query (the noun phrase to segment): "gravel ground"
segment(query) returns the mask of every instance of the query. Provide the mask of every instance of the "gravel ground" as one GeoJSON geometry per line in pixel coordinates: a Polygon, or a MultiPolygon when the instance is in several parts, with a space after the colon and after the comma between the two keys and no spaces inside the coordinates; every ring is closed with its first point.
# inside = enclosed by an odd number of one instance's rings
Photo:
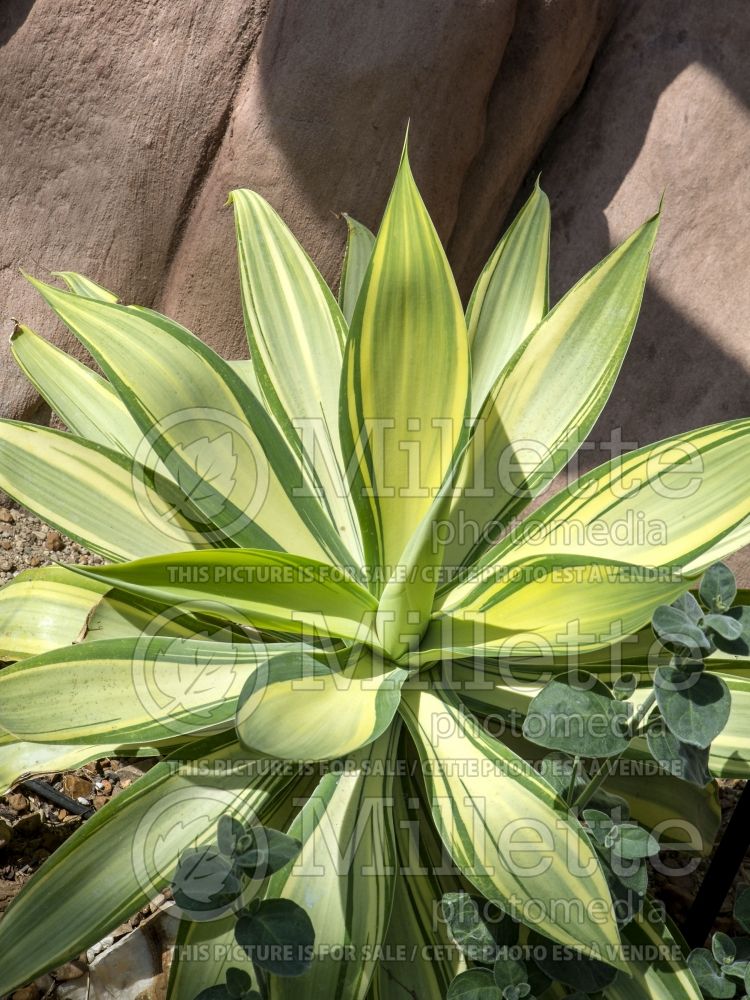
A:
{"type": "Polygon", "coordinates": [[[69,808],[59,806],[23,783],[18,784],[8,795],[0,797],[0,914],[6,909],[13,897],[36,870],[57,847],[85,821],[84,815],[76,813],[76,807],[82,807],[89,816],[126,789],[156,762],[156,758],[121,759],[107,758],[89,764],[74,772],[59,772],[36,776],[34,780],[66,796],[72,802],[69,808]]]}
{"type": "Polygon", "coordinates": [[[59,532],[35,518],[4,495],[0,493],[0,587],[24,569],[34,568],[58,562],[71,562],[87,564],[102,563],[100,558],[89,553],[79,544],[64,537],[59,532]]]}

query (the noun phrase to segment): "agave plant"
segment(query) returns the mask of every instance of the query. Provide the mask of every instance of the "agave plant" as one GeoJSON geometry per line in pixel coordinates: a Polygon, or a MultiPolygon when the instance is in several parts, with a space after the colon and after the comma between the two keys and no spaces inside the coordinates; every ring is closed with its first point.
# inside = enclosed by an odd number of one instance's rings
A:
{"type": "MultiPolygon", "coordinates": [[[[750,419],[707,427],[619,456],[563,488],[523,520],[518,517],[568,463],[590,431],[613,386],[636,321],[658,223],[653,216],[549,309],[548,296],[549,203],[538,185],[484,267],[466,311],[404,153],[377,237],[351,219],[338,302],[287,227],[263,199],[247,189],[232,192],[249,360],[225,361],[183,326],[149,309],[120,304],[115,295],[77,274],[61,272],[64,288],[31,279],[45,301],[90,353],[104,377],[18,325],[12,354],[69,432],[9,421],[0,424],[0,486],[41,518],[102,556],[106,564],[28,570],[0,591],[0,658],[13,662],[0,672],[0,777],[7,788],[21,775],[58,771],[109,755],[160,755],[162,761],[83,824],[24,887],[0,925],[0,994],[88,948],[171,883],[184,850],[213,840],[224,815],[291,832],[301,854],[254,891],[300,903],[315,927],[315,959],[300,980],[273,977],[271,997],[443,998],[462,961],[435,914],[443,891],[466,887],[547,937],[624,970],[605,995],[611,1000],[665,997],[698,1000],[699,987],[674,951],[657,964],[644,947],[672,943],[671,930],[649,910],[621,929],[613,915],[608,884],[586,827],[530,761],[523,740],[480,724],[482,717],[523,713],[550,673],[579,664],[609,680],[624,664],[649,686],[649,623],[655,607],[674,601],[712,563],[749,540],[750,499],[739,468],[747,460],[750,419]]],[[[234,915],[185,913],[170,980],[171,997],[190,998],[248,960],[234,950],[234,915]]],[[[613,775],[609,788],[628,799],[633,816],[651,830],[680,810],[709,842],[716,825],[715,789],[690,786],[664,774],[649,781],[613,775]]],[[[707,660],[707,669],[724,672],[734,700],[729,726],[710,748],[713,774],[749,775],[746,655],[707,660]]]]}

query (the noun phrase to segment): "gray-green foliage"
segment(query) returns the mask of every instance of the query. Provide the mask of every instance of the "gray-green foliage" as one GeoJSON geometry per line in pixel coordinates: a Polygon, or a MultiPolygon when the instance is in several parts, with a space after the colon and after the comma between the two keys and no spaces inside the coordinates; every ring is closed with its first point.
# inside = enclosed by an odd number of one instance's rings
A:
{"type": "Polygon", "coordinates": [[[246,826],[226,813],[217,822],[216,843],[185,851],[180,858],[172,886],[173,898],[185,914],[194,917],[207,912],[216,915],[230,912],[236,919],[235,938],[252,963],[258,988],[245,970],[230,967],[227,971],[226,982],[206,989],[199,994],[198,1000],[266,1000],[268,995],[267,974],[292,977],[301,975],[310,967],[315,936],[313,925],[307,913],[293,900],[269,898],[259,899],[253,895],[246,901],[242,892],[253,884],[257,886],[296,858],[302,846],[299,841],[279,831],[259,825],[246,826]]]}
{"type": "MultiPolygon", "coordinates": [[[[745,934],[733,938],[720,931],[713,935],[710,948],[696,948],[688,955],[688,965],[704,997],[708,1000],[746,1000],[750,994],[750,935],[750,907],[750,888],[739,889],[735,900],[734,911],[735,922],[745,934]]],[[[726,586],[725,595],[730,590],[726,586]]]]}

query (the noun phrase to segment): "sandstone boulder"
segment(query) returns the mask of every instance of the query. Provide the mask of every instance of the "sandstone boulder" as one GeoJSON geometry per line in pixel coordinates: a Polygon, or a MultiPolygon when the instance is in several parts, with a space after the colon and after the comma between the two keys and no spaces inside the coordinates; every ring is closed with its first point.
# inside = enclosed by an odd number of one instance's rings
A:
{"type": "MultiPolygon", "coordinates": [[[[3,155],[0,159],[0,317],[17,317],[67,348],[75,347],[20,277],[19,267],[41,275],[59,269],[81,270],[130,301],[165,309],[230,357],[245,353],[230,213],[222,206],[230,187],[254,186],[282,212],[329,279],[337,275],[344,233],[336,212],[349,211],[375,226],[382,211],[409,117],[413,165],[444,239],[451,237],[459,212],[476,216],[457,230],[454,256],[459,269],[474,267],[477,245],[489,249],[499,232],[508,202],[553,125],[575,96],[614,11],[614,0],[383,0],[375,5],[338,0],[306,5],[283,0],[229,0],[218,8],[191,0],[175,4],[49,0],[8,0],[0,16],[0,118],[3,124],[3,155]]],[[[0,346],[0,415],[45,420],[48,415],[10,360],[5,335],[0,346]]]]}
{"type": "MultiPolygon", "coordinates": [[[[750,18],[743,0],[729,0],[719,5],[693,0],[629,0],[600,53],[579,102],[555,132],[538,164],[553,209],[552,288],[557,297],[614,245],[655,211],[664,192],[663,216],[644,303],[632,345],[616,388],[592,436],[601,443],[620,427],[623,445],[631,447],[716,421],[747,416],[750,409],[750,283],[748,279],[750,198],[750,77],[747,72],[747,52],[750,45],[750,18]]],[[[750,579],[750,553],[746,552],[733,562],[747,584],[750,579]]],[[[610,457],[598,449],[582,456],[583,468],[610,457]]]]}
{"type": "Polygon", "coordinates": [[[217,7],[189,0],[179,4],[90,3],[85,0],[9,0],[0,14],[0,118],[3,136],[0,164],[0,313],[6,326],[0,347],[0,415],[33,416],[39,402],[8,356],[7,333],[8,318],[15,316],[69,348],[72,342],[53,322],[19,272],[19,267],[42,276],[59,269],[81,270],[144,305],[154,301],[204,164],[220,138],[237,81],[262,23],[262,4],[231,2],[217,7]]]}

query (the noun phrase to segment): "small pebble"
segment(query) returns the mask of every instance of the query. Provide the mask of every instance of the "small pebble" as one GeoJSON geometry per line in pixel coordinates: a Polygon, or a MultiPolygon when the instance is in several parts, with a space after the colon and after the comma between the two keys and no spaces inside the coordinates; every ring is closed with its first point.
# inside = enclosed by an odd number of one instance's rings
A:
{"type": "Polygon", "coordinates": [[[12,995],[12,1000],[37,1000],[43,993],[35,983],[15,991],[12,995]]]}
{"type": "Polygon", "coordinates": [[[84,975],[86,971],[86,966],[82,963],[78,961],[70,961],[52,972],[52,976],[58,981],[67,981],[74,980],[84,975]]]}
{"type": "Polygon", "coordinates": [[[62,781],[63,791],[69,796],[77,800],[83,799],[86,805],[91,797],[93,787],[91,781],[78,775],[72,774],[65,774],[62,781]]]}
{"type": "Polygon", "coordinates": [[[123,784],[125,780],[129,780],[131,782],[142,776],[144,772],[139,768],[133,765],[127,765],[117,770],[117,777],[123,784]]]}
{"type": "Polygon", "coordinates": [[[62,550],[64,547],[64,543],[62,537],[58,531],[47,531],[45,545],[48,550],[57,552],[62,550]]]}
{"type": "Polygon", "coordinates": [[[32,812],[20,817],[14,827],[14,834],[28,838],[38,834],[42,826],[42,815],[38,812],[32,812]]]}
{"type": "Polygon", "coordinates": [[[21,813],[27,811],[29,807],[29,801],[22,793],[10,793],[6,799],[7,803],[10,808],[17,813],[21,813]]]}
{"type": "Polygon", "coordinates": [[[78,544],[68,539],[57,530],[39,520],[21,508],[11,507],[8,498],[0,493],[0,586],[11,580],[15,574],[24,570],[49,564],[53,558],[67,562],[92,564],[101,563],[101,559],[88,553],[78,544]]]}
{"type": "Polygon", "coordinates": [[[89,964],[91,964],[96,956],[110,947],[114,944],[114,939],[112,936],[108,936],[97,943],[87,950],[86,955],[86,959],[89,964]]]}
{"type": "Polygon", "coordinates": [[[153,899],[149,905],[152,913],[156,913],[167,904],[170,902],[170,897],[163,893],[161,893],[153,899]]]}

